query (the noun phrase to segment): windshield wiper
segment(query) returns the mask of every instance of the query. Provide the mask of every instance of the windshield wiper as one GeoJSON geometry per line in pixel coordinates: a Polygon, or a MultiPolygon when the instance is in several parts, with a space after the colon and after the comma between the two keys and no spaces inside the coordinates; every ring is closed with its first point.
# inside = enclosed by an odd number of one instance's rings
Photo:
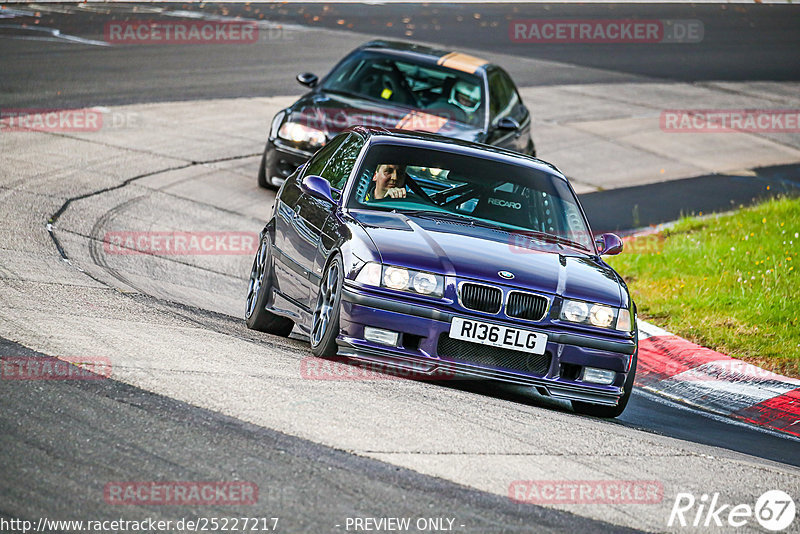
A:
{"type": "Polygon", "coordinates": [[[588,252],[591,252],[585,245],[560,236],[544,232],[533,230],[524,230],[519,233],[525,236],[532,237],[540,240],[546,242],[569,246],[574,248],[578,248],[588,252]]]}
{"type": "Polygon", "coordinates": [[[425,210],[412,210],[399,212],[407,215],[426,216],[434,218],[448,219],[462,221],[474,226],[498,230],[509,233],[513,233],[516,231],[505,227],[503,225],[486,220],[478,219],[468,216],[447,211],[425,210]]]}
{"type": "Polygon", "coordinates": [[[423,216],[456,219],[471,223],[481,223],[470,217],[447,211],[429,210],[405,210],[398,212],[406,215],[423,216]]]}
{"type": "Polygon", "coordinates": [[[326,92],[331,93],[352,97],[359,98],[364,98],[364,95],[344,90],[328,88],[322,87],[321,89],[326,92]]]}

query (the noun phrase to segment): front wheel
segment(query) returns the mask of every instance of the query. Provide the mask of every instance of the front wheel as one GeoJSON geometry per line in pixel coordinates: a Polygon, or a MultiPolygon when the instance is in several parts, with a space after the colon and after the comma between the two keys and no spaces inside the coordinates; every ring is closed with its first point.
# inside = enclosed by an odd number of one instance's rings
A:
{"type": "Polygon", "coordinates": [[[336,341],[339,331],[340,306],[343,282],[343,271],[341,257],[337,254],[330,261],[321,281],[317,299],[312,318],[312,325],[310,337],[312,352],[315,356],[328,358],[336,355],[337,351],[336,341]]]}
{"type": "Polygon", "coordinates": [[[265,309],[267,298],[272,288],[271,252],[269,240],[265,237],[261,242],[252,266],[247,293],[245,315],[246,324],[248,328],[285,337],[291,333],[294,323],[290,319],[279,316],[265,309]]]}
{"type": "Polygon", "coordinates": [[[534,143],[532,139],[530,139],[527,147],[526,150],[529,155],[533,157],[536,157],[536,149],[534,143]]]}
{"type": "Polygon", "coordinates": [[[626,407],[632,392],[638,357],[638,348],[632,357],[631,367],[623,387],[623,394],[620,398],[616,406],[608,406],[582,402],[578,401],[571,401],[574,411],[580,414],[603,418],[615,418],[622,414],[626,407]]]}
{"type": "Polygon", "coordinates": [[[258,173],[257,180],[259,187],[267,189],[276,190],[277,188],[272,182],[272,178],[275,174],[274,163],[274,157],[268,159],[268,152],[269,148],[267,147],[262,155],[258,173]]]}

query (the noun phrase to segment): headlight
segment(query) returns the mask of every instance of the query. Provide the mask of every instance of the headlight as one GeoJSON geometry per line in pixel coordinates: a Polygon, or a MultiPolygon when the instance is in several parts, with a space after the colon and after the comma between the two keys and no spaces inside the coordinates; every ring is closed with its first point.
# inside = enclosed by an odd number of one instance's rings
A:
{"type": "Polygon", "coordinates": [[[432,293],[437,289],[438,283],[436,275],[424,272],[417,272],[413,278],[413,287],[416,292],[427,295],[432,293]]]}
{"type": "Polygon", "coordinates": [[[588,306],[584,302],[565,300],[562,307],[561,316],[562,319],[572,322],[584,323],[588,316],[588,306]]]}
{"type": "Polygon", "coordinates": [[[389,288],[399,290],[403,290],[408,288],[408,285],[410,276],[408,270],[394,267],[387,267],[384,269],[383,280],[383,285],[389,288]]]}
{"type": "Polygon", "coordinates": [[[611,307],[600,305],[593,305],[590,311],[589,320],[592,325],[606,328],[610,326],[614,318],[614,311],[611,307]]]}
{"type": "Polygon", "coordinates": [[[561,310],[560,319],[566,321],[594,326],[602,328],[612,328],[616,318],[616,325],[614,328],[621,331],[630,332],[631,328],[631,319],[629,310],[625,309],[619,309],[600,304],[595,304],[572,300],[564,300],[561,310]]]}
{"type": "Polygon", "coordinates": [[[443,297],[444,279],[441,275],[392,266],[384,266],[375,262],[368,262],[361,269],[355,279],[356,282],[377,287],[385,287],[395,290],[413,292],[428,296],[443,297]]]}
{"type": "Polygon", "coordinates": [[[286,113],[282,110],[276,114],[272,121],[269,133],[269,138],[273,139],[278,135],[278,131],[286,113]]]}
{"type": "Polygon", "coordinates": [[[326,137],[323,131],[299,123],[291,122],[286,122],[278,129],[278,137],[300,144],[304,143],[318,148],[325,145],[326,137]]]}

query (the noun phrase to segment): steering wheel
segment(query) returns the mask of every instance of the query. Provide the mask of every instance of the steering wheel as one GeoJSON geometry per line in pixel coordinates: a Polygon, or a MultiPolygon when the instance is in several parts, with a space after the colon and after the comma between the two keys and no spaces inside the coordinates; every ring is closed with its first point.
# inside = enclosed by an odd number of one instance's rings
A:
{"type": "Polygon", "coordinates": [[[395,71],[382,74],[381,79],[382,85],[392,91],[392,95],[397,95],[402,96],[402,103],[409,104],[415,107],[418,107],[418,103],[415,95],[402,80],[402,75],[395,71]]]}

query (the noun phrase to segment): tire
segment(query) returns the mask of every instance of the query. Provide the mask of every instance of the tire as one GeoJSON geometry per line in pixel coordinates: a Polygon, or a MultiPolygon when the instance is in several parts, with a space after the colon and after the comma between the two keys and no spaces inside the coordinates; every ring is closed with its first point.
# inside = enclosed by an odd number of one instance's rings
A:
{"type": "Polygon", "coordinates": [[[261,242],[252,266],[246,299],[245,316],[246,326],[251,329],[285,337],[291,333],[294,323],[289,319],[275,314],[265,309],[266,300],[272,287],[273,273],[271,267],[271,249],[269,239],[265,237],[261,242]]]}
{"type": "Polygon", "coordinates": [[[527,151],[530,156],[535,157],[536,157],[536,151],[534,143],[532,139],[530,139],[528,144],[527,151]]]}
{"type": "Polygon", "coordinates": [[[626,407],[632,392],[638,357],[638,348],[633,357],[631,365],[631,370],[626,378],[623,388],[624,392],[616,406],[608,406],[582,402],[578,401],[571,401],[574,411],[580,414],[602,418],[615,418],[622,414],[626,407]]]}
{"type": "Polygon", "coordinates": [[[344,272],[341,257],[337,253],[329,263],[321,280],[316,303],[313,311],[310,338],[312,353],[318,357],[329,358],[335,356],[337,352],[336,339],[339,333],[341,298],[344,272]]]}
{"type": "Polygon", "coordinates": [[[266,169],[267,163],[266,161],[267,157],[267,150],[266,147],[262,156],[259,168],[258,175],[258,179],[257,179],[259,187],[267,189],[274,189],[270,182],[268,182],[267,177],[267,173],[266,169]]]}

